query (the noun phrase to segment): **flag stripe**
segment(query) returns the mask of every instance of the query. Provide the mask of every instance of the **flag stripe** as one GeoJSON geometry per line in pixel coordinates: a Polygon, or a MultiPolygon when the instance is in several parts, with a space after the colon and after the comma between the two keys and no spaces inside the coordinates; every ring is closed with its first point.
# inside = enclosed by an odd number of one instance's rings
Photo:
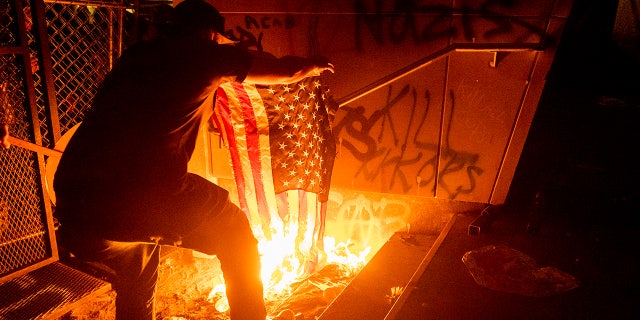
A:
{"type": "MultiPolygon", "coordinates": [[[[234,129],[237,148],[232,152],[237,152],[239,161],[234,167],[241,168],[244,184],[242,189],[238,189],[238,193],[244,193],[244,203],[241,204],[249,218],[252,227],[261,226],[262,222],[259,214],[258,205],[255,196],[255,188],[253,170],[251,165],[249,147],[250,137],[247,137],[246,126],[244,118],[244,108],[240,98],[237,94],[237,92],[231,83],[226,83],[224,87],[228,97],[228,102],[230,110],[230,120],[234,129]]],[[[259,230],[257,227],[254,232],[259,230]]]]}
{"type": "Polygon", "coordinates": [[[254,175],[258,174],[261,178],[261,197],[256,200],[263,203],[265,212],[259,213],[269,217],[269,220],[275,218],[276,207],[274,185],[273,186],[271,143],[270,144],[269,120],[266,109],[261,94],[254,85],[244,85],[244,89],[250,99],[257,127],[259,148],[259,157],[258,162],[261,166],[254,168],[254,175]]]}
{"type": "Polygon", "coordinates": [[[244,171],[241,164],[242,162],[238,150],[238,139],[234,132],[229,104],[229,98],[225,90],[218,90],[217,95],[218,100],[214,114],[215,115],[214,120],[218,129],[226,140],[228,146],[233,170],[232,170],[238,191],[238,195],[240,208],[248,214],[249,210],[247,206],[245,187],[244,171]]]}
{"type": "Polygon", "coordinates": [[[288,207],[289,207],[287,194],[286,192],[276,193],[276,198],[278,217],[279,215],[280,219],[284,221],[287,216],[289,215],[289,211],[288,207]]]}
{"type": "Polygon", "coordinates": [[[319,251],[324,251],[324,243],[325,225],[327,210],[327,202],[318,202],[319,210],[316,218],[318,222],[314,231],[314,238],[316,242],[315,245],[319,251]]]}
{"type": "Polygon", "coordinates": [[[241,112],[243,120],[246,140],[248,160],[253,179],[254,195],[256,197],[257,211],[263,225],[268,225],[270,220],[270,215],[268,210],[264,191],[263,178],[261,172],[262,165],[260,164],[261,156],[260,141],[258,125],[254,108],[261,108],[252,104],[252,100],[247,93],[242,84],[234,83],[233,88],[239,102],[240,107],[242,108],[241,112]]]}
{"type": "Polygon", "coordinates": [[[298,190],[299,208],[298,227],[298,237],[300,242],[298,246],[299,250],[305,253],[309,252],[313,244],[312,235],[315,228],[316,216],[316,203],[317,199],[314,193],[307,192],[303,190],[298,190]]]}

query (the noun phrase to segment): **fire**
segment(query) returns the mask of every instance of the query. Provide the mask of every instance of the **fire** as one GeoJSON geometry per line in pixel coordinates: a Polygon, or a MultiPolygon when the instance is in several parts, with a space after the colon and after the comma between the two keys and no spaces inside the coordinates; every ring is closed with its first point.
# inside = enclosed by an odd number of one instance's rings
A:
{"type": "Polygon", "coordinates": [[[270,226],[270,237],[269,239],[261,233],[262,228],[259,224],[253,226],[254,233],[259,241],[258,247],[261,254],[262,276],[265,291],[269,296],[281,293],[286,290],[288,285],[294,282],[298,276],[301,263],[296,257],[295,239],[297,232],[297,226],[286,225],[281,219],[272,219],[270,226]]]}
{"type": "MultiPolygon", "coordinates": [[[[262,227],[258,225],[253,227],[259,241],[258,247],[261,254],[262,276],[265,292],[265,301],[276,301],[291,294],[294,284],[303,281],[316,271],[329,264],[337,265],[345,276],[353,276],[362,269],[368,260],[371,250],[371,246],[367,246],[359,252],[352,252],[354,245],[350,240],[343,242],[337,242],[334,237],[324,236],[323,250],[316,250],[313,258],[300,249],[310,246],[299,240],[297,223],[285,223],[278,219],[273,219],[270,226],[271,236],[269,240],[261,234],[262,227]]],[[[218,312],[225,312],[230,308],[224,294],[226,287],[222,284],[215,286],[209,295],[208,301],[214,303],[218,312]]]]}
{"type": "Polygon", "coordinates": [[[259,248],[261,253],[262,269],[262,276],[265,289],[265,298],[268,300],[275,300],[280,296],[288,293],[291,288],[292,284],[302,281],[312,273],[320,269],[325,265],[330,264],[336,264],[348,275],[353,275],[359,271],[366,264],[367,258],[371,250],[370,246],[358,253],[352,253],[350,250],[351,245],[350,241],[337,243],[333,237],[324,237],[325,247],[325,252],[318,252],[317,262],[313,265],[308,260],[307,263],[301,260],[300,254],[297,254],[293,239],[285,234],[284,236],[276,239],[260,241],[259,248]]]}
{"type": "MultiPolygon", "coordinates": [[[[408,210],[403,202],[375,197],[367,198],[363,195],[359,195],[355,198],[345,198],[339,190],[332,194],[328,205],[326,215],[320,213],[316,198],[297,198],[298,190],[288,191],[289,203],[287,215],[280,217],[277,206],[268,206],[269,218],[264,218],[257,214],[257,210],[248,210],[248,216],[252,230],[258,242],[258,248],[261,256],[262,274],[265,301],[268,313],[273,314],[289,308],[296,308],[298,298],[301,303],[315,294],[320,293],[320,300],[330,300],[346,286],[362,269],[395,230],[404,225],[405,214],[408,210]],[[396,213],[394,217],[387,217],[382,213],[386,210],[396,213]]],[[[209,303],[216,306],[216,310],[224,313],[229,308],[224,294],[224,287],[220,286],[211,291],[216,284],[225,282],[218,279],[205,280],[215,282],[209,288],[209,303]]]]}
{"type": "MultiPolygon", "coordinates": [[[[299,230],[298,222],[293,219],[286,221],[279,219],[271,219],[270,224],[270,239],[258,234],[259,246],[259,252],[261,253],[262,277],[265,289],[265,299],[270,300],[276,300],[284,294],[288,294],[293,284],[304,280],[314,272],[319,270],[327,264],[336,264],[347,270],[352,274],[363,267],[370,251],[369,247],[358,253],[352,253],[350,249],[351,245],[350,241],[337,243],[333,237],[325,236],[320,244],[313,246],[311,242],[313,228],[306,228],[299,230]]],[[[258,230],[262,230],[261,226],[255,226],[254,233],[260,234],[258,230]]]]}
{"type": "MultiPolygon", "coordinates": [[[[375,254],[401,226],[406,226],[406,213],[409,209],[403,201],[372,196],[364,200],[360,197],[342,197],[342,193],[336,191],[330,201],[326,217],[326,228],[321,228],[317,219],[307,219],[296,210],[290,208],[288,216],[281,217],[273,210],[270,220],[250,219],[252,230],[257,240],[261,257],[265,304],[268,314],[272,316],[287,311],[312,319],[320,314],[348,286],[375,254]],[[266,220],[268,228],[262,224],[266,220]]],[[[159,288],[158,305],[162,315],[171,316],[178,314],[203,315],[217,313],[222,317],[229,310],[221,267],[215,256],[209,256],[189,251],[178,251],[176,255],[166,260],[161,271],[162,284],[159,288]]],[[[401,293],[400,288],[393,288],[386,298],[392,301],[401,293]]]]}
{"type": "Polygon", "coordinates": [[[348,274],[352,275],[362,269],[368,260],[372,247],[367,245],[363,250],[358,253],[352,253],[350,249],[351,245],[351,241],[337,243],[333,237],[325,237],[324,239],[327,250],[327,262],[336,264],[349,270],[348,274]]]}

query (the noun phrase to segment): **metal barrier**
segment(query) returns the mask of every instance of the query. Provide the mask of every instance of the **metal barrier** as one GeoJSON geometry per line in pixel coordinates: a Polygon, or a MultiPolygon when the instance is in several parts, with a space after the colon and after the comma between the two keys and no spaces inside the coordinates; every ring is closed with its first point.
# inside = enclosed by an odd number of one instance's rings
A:
{"type": "MultiPolygon", "coordinates": [[[[120,1],[71,2],[67,1],[46,0],[46,16],[50,45],[56,97],[61,134],[65,132],[84,119],[84,115],[90,107],[90,103],[106,73],[111,69],[113,62],[120,54],[123,48],[124,14],[125,8],[120,1]]],[[[52,148],[52,144],[45,144],[52,148]]]]}
{"type": "Polygon", "coordinates": [[[100,83],[124,48],[126,30],[125,25],[137,22],[140,13],[128,14],[123,0],[80,1],[34,0],[0,1],[0,122],[10,124],[11,141],[15,146],[5,150],[0,148],[0,319],[36,319],[61,316],[84,298],[109,289],[108,283],[60,263],[55,237],[54,209],[45,188],[46,183],[45,166],[47,158],[60,155],[53,150],[56,142],[64,133],[83,120],[100,83]]]}
{"type": "MultiPolygon", "coordinates": [[[[27,267],[34,267],[56,258],[52,234],[51,208],[46,202],[43,190],[42,169],[45,161],[42,156],[21,148],[12,148],[0,151],[0,208],[0,222],[0,281],[15,276],[24,271],[28,271],[27,267]]],[[[39,122],[36,111],[36,100],[45,101],[36,97],[35,88],[42,85],[44,76],[42,72],[35,76],[39,68],[37,63],[39,52],[33,49],[31,45],[36,37],[33,28],[32,6],[21,1],[3,1],[0,8],[0,77],[3,88],[2,98],[0,104],[4,114],[4,121],[10,122],[12,135],[27,141],[39,142],[41,133],[37,129],[39,122]]]]}

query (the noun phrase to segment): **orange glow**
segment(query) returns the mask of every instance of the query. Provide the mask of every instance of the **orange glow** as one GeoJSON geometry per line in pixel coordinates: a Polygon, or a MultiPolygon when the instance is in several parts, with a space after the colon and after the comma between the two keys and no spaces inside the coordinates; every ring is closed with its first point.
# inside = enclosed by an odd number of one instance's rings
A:
{"type": "MultiPolygon", "coordinates": [[[[274,208],[267,228],[263,228],[260,219],[250,219],[253,232],[258,240],[261,257],[265,304],[268,314],[272,316],[288,310],[310,319],[322,312],[356,277],[394,233],[407,224],[407,216],[414,206],[412,201],[387,195],[355,193],[337,189],[332,192],[327,205],[326,227],[322,241],[305,241],[303,237],[315,238],[310,230],[314,230],[315,218],[305,222],[298,219],[299,212],[295,208],[289,210],[290,215],[280,218],[274,208]],[[270,235],[268,240],[264,232],[270,235]]],[[[158,301],[163,315],[228,313],[229,307],[226,297],[224,282],[219,262],[215,257],[192,252],[185,253],[186,259],[178,251],[175,256],[164,263],[158,301]],[[192,262],[187,256],[196,257],[192,262]],[[178,298],[175,292],[181,292],[178,298]]],[[[399,293],[393,290],[385,293],[390,301],[395,299],[399,293]]]]}
{"type": "MultiPolygon", "coordinates": [[[[265,290],[265,299],[269,301],[275,301],[291,293],[292,285],[304,280],[314,272],[319,270],[327,264],[333,264],[338,265],[345,275],[354,275],[362,269],[370,257],[372,246],[367,246],[359,252],[351,252],[353,245],[350,240],[343,242],[336,242],[335,238],[328,236],[324,237],[324,250],[316,253],[315,261],[310,261],[308,254],[301,254],[300,242],[296,240],[298,233],[297,223],[290,222],[286,224],[279,219],[273,219],[271,225],[271,240],[259,235],[259,250],[261,254],[262,272],[262,277],[265,290]]],[[[208,301],[216,304],[216,311],[225,312],[229,307],[224,295],[225,289],[223,283],[215,286],[209,295],[208,301]]],[[[253,225],[254,233],[260,234],[262,229],[261,225],[253,225]]]]}
{"type": "MultiPolygon", "coordinates": [[[[270,222],[269,228],[271,237],[267,239],[263,234],[263,226],[254,221],[252,228],[259,242],[258,246],[261,256],[265,301],[281,301],[293,295],[297,284],[306,280],[316,272],[328,265],[334,265],[340,270],[340,274],[346,277],[354,277],[373,256],[372,249],[376,249],[388,239],[377,239],[377,234],[365,236],[365,239],[352,239],[353,235],[346,234],[346,230],[338,228],[339,235],[328,235],[323,238],[323,243],[313,249],[309,241],[304,241],[305,235],[299,235],[299,229],[313,230],[312,226],[298,226],[298,219],[288,219],[284,221],[278,217],[274,217],[270,222]],[[353,241],[375,242],[377,243],[357,243],[353,241]],[[335,239],[346,239],[340,241],[335,239]]],[[[209,292],[208,301],[214,304],[217,311],[225,312],[230,308],[226,299],[224,284],[218,284],[209,292]]],[[[340,222],[336,220],[335,224],[349,224],[343,216],[340,222]]],[[[223,283],[221,276],[219,282],[223,283]]]]}

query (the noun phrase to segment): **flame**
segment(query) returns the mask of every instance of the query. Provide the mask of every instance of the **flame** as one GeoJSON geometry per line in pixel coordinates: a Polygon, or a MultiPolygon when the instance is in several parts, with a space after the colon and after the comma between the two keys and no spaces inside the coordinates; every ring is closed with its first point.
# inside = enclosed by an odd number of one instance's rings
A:
{"type": "Polygon", "coordinates": [[[259,250],[261,254],[262,270],[262,277],[265,289],[265,299],[270,300],[275,300],[280,296],[289,293],[293,284],[304,280],[315,271],[328,264],[337,264],[347,276],[355,275],[367,262],[371,247],[367,247],[358,253],[351,252],[352,243],[350,241],[337,243],[334,237],[324,236],[325,251],[318,252],[317,261],[303,261],[304,257],[297,253],[294,236],[283,234],[268,240],[259,241],[259,250]]]}
{"type": "MultiPolygon", "coordinates": [[[[311,286],[323,291],[346,286],[348,280],[358,274],[399,225],[406,226],[402,214],[396,223],[383,217],[381,213],[385,207],[394,205],[403,209],[403,203],[391,202],[387,200],[371,201],[368,205],[363,197],[356,200],[343,201],[335,199],[336,203],[342,203],[338,207],[324,225],[317,219],[301,217],[295,205],[289,207],[289,215],[281,217],[275,208],[269,208],[270,219],[263,219],[256,215],[248,215],[253,233],[258,241],[258,248],[261,258],[262,271],[261,275],[264,287],[264,295],[266,306],[278,312],[284,304],[292,302],[297,290],[305,290],[311,286]],[[324,230],[321,237],[318,230],[324,230]]],[[[224,287],[219,287],[210,293],[210,302],[216,305],[216,311],[225,312],[228,308],[224,287]]],[[[397,292],[391,291],[390,299],[395,298],[397,292]]]]}
{"type": "MultiPolygon", "coordinates": [[[[298,228],[297,223],[286,223],[279,219],[272,219],[270,227],[270,239],[265,238],[261,225],[253,225],[252,228],[259,242],[258,247],[261,255],[262,275],[266,301],[276,301],[285,296],[291,294],[293,285],[306,279],[314,272],[329,264],[336,264],[345,276],[353,276],[362,269],[367,262],[372,248],[371,246],[365,246],[358,252],[353,252],[355,244],[348,240],[339,242],[332,236],[324,236],[323,250],[316,250],[311,254],[304,254],[301,248],[309,248],[309,244],[299,241],[298,228]]],[[[224,284],[218,284],[209,294],[208,301],[215,304],[216,309],[220,312],[225,312],[230,309],[226,298],[224,284]]]]}
{"type": "MultiPolygon", "coordinates": [[[[282,221],[274,218],[271,222],[271,238],[269,239],[262,235],[257,236],[259,241],[258,248],[261,255],[262,273],[262,277],[265,290],[265,296],[269,296],[278,295],[287,291],[289,285],[297,281],[300,276],[301,263],[296,254],[296,236],[298,227],[294,224],[286,224],[282,221]]],[[[254,228],[260,230],[262,228],[254,228]]]]}
{"type": "MultiPolygon", "coordinates": [[[[270,240],[262,239],[259,243],[259,250],[261,254],[262,270],[262,277],[265,289],[265,300],[275,300],[291,292],[291,288],[294,283],[304,280],[308,274],[296,253],[295,242],[291,234],[282,233],[276,235],[270,240]]],[[[324,240],[326,249],[321,255],[326,264],[337,264],[346,276],[352,276],[361,270],[368,260],[368,256],[371,250],[371,246],[366,247],[358,253],[352,253],[350,249],[352,245],[351,241],[336,243],[335,238],[327,236],[324,240]]],[[[215,286],[209,294],[207,300],[215,305],[216,310],[222,313],[229,311],[229,305],[225,293],[227,288],[223,283],[215,286]]]]}
{"type": "Polygon", "coordinates": [[[363,250],[356,254],[351,252],[352,243],[350,239],[345,242],[340,242],[336,244],[336,240],[332,237],[328,237],[324,237],[324,241],[327,254],[327,262],[336,264],[348,270],[350,275],[354,274],[361,270],[367,262],[372,248],[371,246],[366,246],[363,250]]]}

